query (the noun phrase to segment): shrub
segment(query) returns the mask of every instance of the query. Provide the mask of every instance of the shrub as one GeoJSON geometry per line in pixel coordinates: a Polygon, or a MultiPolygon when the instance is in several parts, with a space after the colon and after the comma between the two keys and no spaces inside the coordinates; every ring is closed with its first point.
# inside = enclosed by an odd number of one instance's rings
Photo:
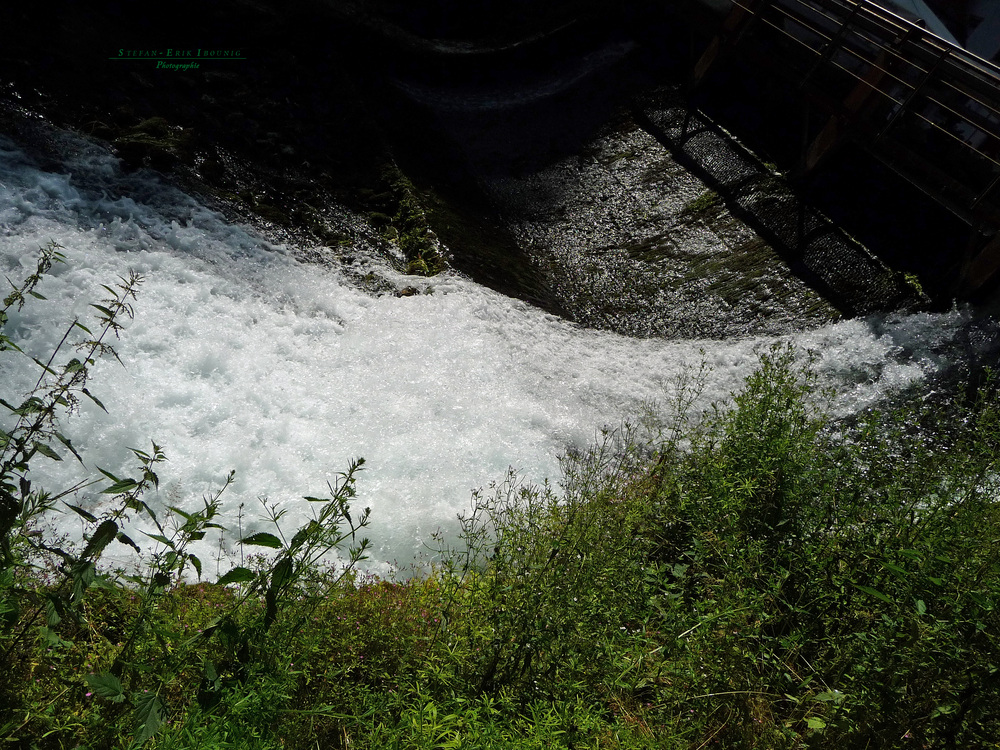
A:
{"type": "MultiPolygon", "coordinates": [[[[220,578],[217,585],[240,584],[238,596],[211,595],[208,621],[204,596],[192,610],[188,573],[202,577],[202,564],[190,546],[222,526],[216,522],[221,496],[233,481],[233,474],[194,512],[172,506],[159,516],[142,496],[158,486],[163,452],[154,442],[149,450],[129,449],[139,464],[135,477],[121,477],[99,468],[102,477],[55,493],[34,485],[31,468],[38,459],[62,460],[61,450],[83,460],[57,423],[85,397],[105,408],[87,388],[89,370],[99,356],[117,356],[109,341],[121,331],[123,318],[130,317],[141,277],[132,272],[113,286],[103,286],[109,296],[91,307],[98,312],[96,334],[78,319],[73,321],[46,362],[34,358],[40,374],[33,389],[18,406],[0,399],[9,417],[0,429],[0,617],[6,627],[0,635],[4,704],[11,709],[0,717],[0,731],[6,743],[21,742],[32,736],[50,738],[43,746],[60,746],[72,736],[99,745],[142,745],[164,730],[169,715],[179,716],[185,738],[202,729],[221,743],[226,736],[264,742],[289,706],[295,677],[286,670],[287,648],[321,602],[347,581],[369,545],[356,534],[368,524],[368,509],[355,518],[349,509],[360,458],[330,487],[330,498],[306,497],[317,509],[311,521],[286,537],[280,523],[283,512],[265,501],[265,509],[278,535],[262,531],[241,539],[240,544],[275,550],[273,557],[261,557],[256,571],[237,565],[220,578]],[[79,546],[52,537],[39,528],[46,515],[63,507],[82,517],[86,530],[79,546]],[[130,546],[142,559],[137,573],[110,572],[97,567],[103,553],[113,541],[130,546]],[[100,517],[64,498],[99,482],[114,502],[100,517]],[[137,515],[153,528],[144,534],[157,545],[147,550],[122,531],[124,522],[137,515]],[[349,548],[336,573],[327,558],[343,547],[349,548]],[[37,671],[46,664],[55,675],[37,671]]],[[[34,273],[11,290],[0,309],[0,354],[25,356],[5,331],[11,309],[19,310],[31,297],[44,298],[36,289],[53,264],[64,261],[58,245],[43,247],[34,273]]],[[[179,735],[164,735],[168,745],[179,735]]]]}
{"type": "MultiPolygon", "coordinates": [[[[157,486],[163,451],[131,449],[137,468],[130,478],[102,471],[99,491],[115,501],[99,518],[69,499],[72,491],[49,492],[32,482],[32,464],[80,453],[59,429],[58,418],[87,397],[87,372],[130,311],[140,278],[132,275],[105,289],[110,296],[97,305],[97,334],[75,320],[40,372],[35,389],[16,405],[0,400],[8,419],[0,423],[0,659],[0,737],[11,747],[390,747],[748,747],[770,748],[983,747],[1000,737],[1000,667],[996,664],[1000,571],[997,452],[1000,447],[1000,414],[992,379],[973,397],[942,406],[903,404],[838,422],[830,417],[816,379],[788,346],[765,351],[740,392],[695,420],[686,419],[699,381],[695,377],[651,436],[627,425],[604,433],[592,448],[566,456],[561,487],[525,484],[515,473],[475,496],[456,545],[444,545],[432,571],[400,583],[359,577],[368,513],[351,514],[360,459],[331,484],[326,498],[307,497],[315,516],[299,530],[284,530],[281,509],[263,501],[272,530],[250,534],[240,544],[265,550],[208,585],[191,545],[216,530],[221,497],[233,475],[194,512],[172,506],[158,516],[142,497],[157,486]],[[87,530],[80,545],[55,538],[40,522],[59,505],[83,518],[87,530]],[[111,543],[129,544],[142,558],[137,573],[126,575],[99,569],[100,556],[111,543]],[[152,550],[122,533],[124,519],[143,516],[152,550]],[[78,331],[81,338],[77,357],[66,350],[78,331]]],[[[0,354],[23,357],[4,330],[8,312],[28,302],[60,251],[44,248],[35,273],[13,288],[0,309],[0,354]]]]}

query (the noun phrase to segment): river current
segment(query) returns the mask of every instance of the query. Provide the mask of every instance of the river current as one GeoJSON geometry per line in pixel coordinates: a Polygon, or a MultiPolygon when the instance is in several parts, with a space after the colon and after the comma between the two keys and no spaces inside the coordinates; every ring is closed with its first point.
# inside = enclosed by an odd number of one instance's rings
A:
{"type": "MultiPolygon", "coordinates": [[[[46,359],[74,316],[86,322],[106,285],[133,269],[145,277],[134,312],[116,346],[121,363],[105,358],[93,368],[90,387],[109,413],[88,402],[62,425],[86,463],[36,461],[34,479],[53,491],[102,468],[123,476],[135,471],[128,447],[147,448],[152,439],[168,454],[155,502],[194,509],[234,468],[237,480],[223,497],[223,523],[235,531],[241,506],[244,532],[259,527],[260,497],[282,503],[291,529],[311,512],[302,495],[321,495],[354,456],[366,458],[355,505],[372,507],[370,569],[382,573],[411,562],[438,528],[454,531],[456,515],[470,506],[471,490],[503,478],[510,466],[530,481],[559,480],[559,454],[589,444],[600,430],[640,414],[645,404],[670,403],[680,378],[706,363],[709,375],[694,410],[728,396],[755,367],[755,352],[780,340],[815,353],[819,376],[839,393],[834,407],[842,414],[854,413],[907,386],[929,382],[954,363],[954,340],[970,318],[964,311],[849,320],[803,331],[782,339],[694,340],[639,339],[585,329],[498,293],[453,272],[429,279],[399,275],[383,258],[357,256],[353,273],[297,260],[299,247],[273,244],[252,229],[230,223],[150,170],[126,173],[102,146],[62,132],[56,161],[32,159],[15,143],[0,137],[0,272],[15,282],[31,272],[39,247],[57,241],[67,257],[37,289],[48,299],[32,301],[9,322],[8,332],[28,354],[46,359]],[[365,292],[349,281],[360,273],[376,273],[397,288],[416,287],[421,293],[403,297],[365,292]]],[[[30,389],[38,369],[25,358],[0,360],[0,397],[13,401],[30,389]]],[[[55,518],[56,529],[79,537],[81,520],[70,512],[55,518]]],[[[97,514],[108,497],[83,493],[75,501],[97,514]]],[[[219,543],[206,541],[200,555],[209,569],[219,543]]]]}

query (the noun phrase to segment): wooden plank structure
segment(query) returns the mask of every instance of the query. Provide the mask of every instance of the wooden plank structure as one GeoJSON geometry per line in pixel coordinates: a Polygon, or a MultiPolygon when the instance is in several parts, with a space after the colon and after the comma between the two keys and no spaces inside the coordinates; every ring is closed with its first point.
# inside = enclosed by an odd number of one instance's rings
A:
{"type": "Polygon", "coordinates": [[[868,0],[735,0],[693,70],[695,86],[718,61],[736,52],[790,81],[826,120],[817,133],[807,132],[798,173],[804,175],[815,168],[849,138],[966,222],[971,228],[967,251],[958,268],[954,293],[969,298],[1000,272],[1000,69],[868,0]]]}

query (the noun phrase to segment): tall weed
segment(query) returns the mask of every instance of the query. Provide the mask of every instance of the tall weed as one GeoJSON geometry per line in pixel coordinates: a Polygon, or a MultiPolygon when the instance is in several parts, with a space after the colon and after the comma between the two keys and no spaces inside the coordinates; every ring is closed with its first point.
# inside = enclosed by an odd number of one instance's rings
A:
{"type": "MultiPolygon", "coordinates": [[[[211,618],[197,605],[194,630],[183,622],[191,606],[185,595],[191,573],[202,579],[203,562],[191,549],[208,534],[224,530],[217,520],[222,494],[234,480],[233,474],[193,512],[174,504],[158,511],[144,497],[159,486],[159,470],[166,457],[154,442],[149,450],[129,449],[138,463],[134,476],[119,476],[98,467],[99,477],[57,492],[36,486],[31,469],[38,460],[62,460],[65,450],[82,464],[80,452],[61,431],[60,420],[75,411],[82,397],[105,407],[86,387],[90,370],[100,356],[118,357],[110,341],[122,331],[143,278],[133,272],[104,289],[108,296],[92,306],[98,325],[92,329],[75,318],[47,360],[31,359],[40,373],[30,393],[17,405],[0,399],[7,418],[0,421],[0,617],[6,627],[1,634],[0,735],[6,744],[27,742],[32,735],[52,739],[41,746],[61,746],[73,736],[93,744],[138,747],[162,734],[167,747],[179,737],[252,747],[273,734],[295,691],[296,673],[289,670],[288,647],[320,604],[348,582],[370,543],[356,534],[368,524],[368,511],[352,517],[355,476],[364,461],[359,459],[330,488],[330,498],[306,497],[317,509],[309,523],[286,535],[280,508],[264,503],[275,533],[259,532],[240,539],[240,545],[274,550],[253,569],[236,565],[219,579],[217,586],[238,585],[236,593],[212,597],[211,618]],[[45,532],[45,518],[57,511],[74,512],[84,523],[83,542],[74,545],[45,532]],[[140,557],[137,573],[112,572],[98,565],[112,543],[127,545],[140,557]],[[94,485],[113,502],[98,516],[74,495],[94,485]],[[141,517],[151,549],[125,533],[126,522],[141,517]],[[50,675],[37,672],[43,662],[59,675],[61,688],[49,696],[50,675]],[[330,557],[347,547],[335,575],[330,557]],[[171,717],[184,720],[170,730],[171,717]]],[[[35,272],[12,286],[0,309],[0,355],[26,356],[5,330],[11,314],[34,298],[45,299],[37,289],[54,264],[65,260],[54,242],[41,250],[35,272]]]]}
{"type": "MultiPolygon", "coordinates": [[[[0,738],[11,747],[533,747],[727,747],[768,748],[985,747],[1000,737],[1000,512],[997,505],[1000,415],[994,382],[944,408],[906,404],[836,422],[807,362],[787,346],[766,351],[740,391],[696,419],[688,418],[700,378],[679,389],[666,416],[603,433],[592,448],[567,455],[560,486],[525,484],[515,472],[475,497],[456,544],[439,543],[441,555],[428,575],[397,583],[360,577],[369,512],[352,513],[360,459],[330,485],[328,497],[306,497],[315,514],[301,529],[286,529],[283,510],[263,501],[268,529],[240,536],[241,561],[209,585],[195,545],[221,530],[218,507],[233,475],[200,502],[154,508],[145,496],[157,488],[165,456],[158,446],[130,451],[136,462],[131,477],[102,471],[93,485],[51,491],[36,485],[30,469],[39,461],[81,456],[58,424],[89,393],[86,375],[131,313],[139,278],[131,275],[106,288],[93,331],[75,320],[47,361],[35,360],[38,382],[22,401],[0,404],[0,650],[0,738]],[[53,535],[43,521],[57,508],[83,519],[85,536],[76,546],[53,535]],[[117,574],[98,565],[111,544],[128,545],[142,561],[135,573],[117,574]],[[74,493],[90,488],[113,502],[99,515],[74,493]],[[125,534],[127,519],[145,522],[144,539],[125,534]]],[[[10,313],[32,300],[60,250],[44,248],[34,274],[12,286],[0,309],[0,356],[24,356],[4,328],[10,313]]]]}

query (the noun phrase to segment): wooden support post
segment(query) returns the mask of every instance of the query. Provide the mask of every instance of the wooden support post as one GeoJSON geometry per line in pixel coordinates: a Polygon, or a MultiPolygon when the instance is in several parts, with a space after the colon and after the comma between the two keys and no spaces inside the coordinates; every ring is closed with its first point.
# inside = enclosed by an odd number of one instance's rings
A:
{"type": "Polygon", "coordinates": [[[1000,231],[997,231],[976,254],[966,260],[962,265],[954,292],[960,298],[968,298],[976,293],[1000,271],[1000,231]]]}
{"type": "Polygon", "coordinates": [[[822,161],[840,142],[855,120],[861,107],[877,89],[877,85],[886,74],[883,68],[885,53],[882,53],[865,77],[845,99],[843,103],[843,113],[832,115],[805,152],[802,162],[796,172],[799,175],[807,174],[817,167],[822,161]]]}
{"type": "Polygon", "coordinates": [[[899,117],[906,111],[922,90],[931,79],[939,67],[951,53],[950,48],[945,47],[940,55],[926,72],[918,85],[913,88],[904,101],[892,115],[889,120],[875,137],[875,142],[877,142],[889,131],[899,117]]]}
{"type": "MultiPolygon", "coordinates": [[[[882,50],[863,77],[842,102],[841,112],[831,116],[826,124],[807,150],[796,174],[801,175],[809,173],[841,142],[844,136],[861,116],[864,108],[876,93],[880,93],[879,86],[894,65],[894,59],[898,56],[891,50],[882,50]]],[[[894,40],[892,44],[893,51],[900,48],[919,29],[915,28],[894,40]]]]}
{"type": "Polygon", "coordinates": [[[798,87],[802,89],[806,86],[809,80],[819,67],[828,62],[839,47],[842,40],[846,34],[850,29],[852,23],[860,11],[862,6],[860,2],[856,2],[851,12],[842,22],[835,35],[829,39],[818,58],[800,82],[798,87]]]}
{"type": "Polygon", "coordinates": [[[688,87],[694,90],[711,68],[723,50],[735,46],[757,18],[758,15],[771,0],[748,0],[745,5],[740,2],[736,2],[724,20],[720,30],[713,38],[695,65],[688,87]]]}

